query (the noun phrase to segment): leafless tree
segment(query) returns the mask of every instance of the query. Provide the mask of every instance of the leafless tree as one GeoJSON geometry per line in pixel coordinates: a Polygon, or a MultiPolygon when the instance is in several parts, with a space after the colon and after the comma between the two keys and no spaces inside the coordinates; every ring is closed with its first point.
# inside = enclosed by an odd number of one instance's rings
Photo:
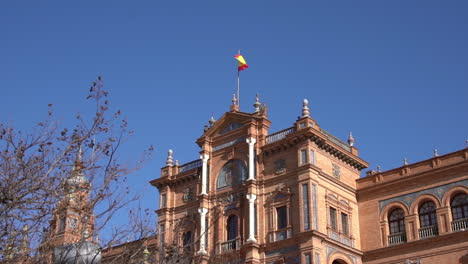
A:
{"type": "Polygon", "coordinates": [[[50,228],[50,222],[55,211],[63,202],[72,207],[81,218],[78,225],[85,226],[89,225],[93,228],[82,228],[78,243],[91,240],[97,241],[96,237],[105,229],[105,240],[101,235],[100,247],[105,248],[115,246],[129,239],[136,240],[151,236],[150,214],[148,210],[138,210],[138,206],[129,212],[128,225],[109,228],[111,220],[120,211],[127,211],[141,196],[129,190],[128,179],[151,155],[153,148],[149,147],[134,161],[129,164],[119,160],[118,155],[122,145],[133,133],[119,110],[111,112],[109,103],[108,92],[104,90],[102,77],[91,85],[87,98],[93,109],[91,116],[77,114],[72,127],[65,127],[56,119],[51,103],[45,119],[26,132],[15,128],[10,123],[0,123],[0,263],[19,263],[21,259],[28,263],[39,263],[43,262],[44,249],[54,248],[55,237],[50,228]],[[86,184],[73,185],[77,179],[86,184]],[[77,197],[81,197],[82,201],[76,201],[77,197]],[[77,195],[81,192],[87,195],[77,195]]]}

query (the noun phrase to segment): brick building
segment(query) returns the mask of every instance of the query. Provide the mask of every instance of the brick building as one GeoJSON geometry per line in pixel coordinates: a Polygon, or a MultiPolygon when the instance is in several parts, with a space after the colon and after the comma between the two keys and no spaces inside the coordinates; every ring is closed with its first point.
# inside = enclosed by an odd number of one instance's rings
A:
{"type": "Polygon", "coordinates": [[[269,133],[270,121],[267,116],[267,108],[256,100],[253,113],[240,112],[235,97],[229,111],[216,121],[212,119],[197,142],[200,148],[200,159],[181,165],[173,161],[173,152],[169,151],[166,166],[161,169],[161,176],[150,183],[159,189],[160,206],[157,211],[159,235],[157,240],[160,258],[168,258],[167,247],[172,247],[172,258],[201,263],[308,263],[336,264],[387,263],[467,263],[468,253],[468,148],[441,156],[435,155],[431,159],[411,164],[404,163],[402,167],[383,172],[370,171],[361,179],[361,171],[369,165],[360,157],[351,134],[346,144],[323,129],[310,115],[307,99],[303,104],[301,117],[290,127],[275,133],[269,133]]]}

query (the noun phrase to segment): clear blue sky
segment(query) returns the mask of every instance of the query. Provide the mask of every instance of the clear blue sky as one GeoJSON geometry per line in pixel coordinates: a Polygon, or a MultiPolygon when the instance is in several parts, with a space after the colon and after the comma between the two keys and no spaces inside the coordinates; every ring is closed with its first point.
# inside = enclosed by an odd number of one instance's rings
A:
{"type": "Polygon", "coordinates": [[[152,143],[156,148],[155,158],[132,179],[136,189],[146,190],[143,205],[156,210],[157,192],[147,182],[159,176],[159,168],[164,165],[167,149],[172,148],[181,164],[197,158],[199,149],[195,143],[212,112],[217,119],[228,109],[236,84],[236,63],[232,57],[240,48],[251,67],[242,73],[241,110],[251,112],[255,94],[260,92],[262,101],[268,104],[272,132],[291,126],[300,113],[302,98],[309,98],[312,116],[321,126],[344,141],[352,130],[361,155],[374,168],[380,164],[384,170],[400,166],[405,156],[411,163],[431,157],[434,147],[442,154],[464,148],[468,135],[468,1],[208,1],[1,1],[0,6],[0,57],[1,121],[9,121],[21,128],[30,127],[46,115],[47,103],[53,103],[59,117],[66,123],[77,112],[85,112],[90,107],[85,99],[90,83],[99,75],[103,76],[106,89],[110,91],[112,107],[122,110],[137,135],[129,141],[122,158],[127,159],[137,158],[142,150],[152,143]]]}

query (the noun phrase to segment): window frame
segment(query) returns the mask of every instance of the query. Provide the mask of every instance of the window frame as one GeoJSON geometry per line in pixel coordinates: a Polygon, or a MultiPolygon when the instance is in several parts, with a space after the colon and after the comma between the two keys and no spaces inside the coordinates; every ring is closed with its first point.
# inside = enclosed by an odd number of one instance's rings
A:
{"type": "Polygon", "coordinates": [[[396,207],[389,211],[387,218],[389,229],[389,235],[404,234],[402,233],[406,234],[405,217],[404,211],[401,207],[396,207]],[[398,212],[402,217],[397,218],[395,219],[391,219],[394,213],[394,212],[398,212]],[[393,227],[397,227],[397,232],[391,231],[396,229],[393,227]]]}
{"type": "Polygon", "coordinates": [[[335,208],[331,206],[329,206],[329,223],[330,229],[337,232],[338,231],[337,218],[337,214],[338,210],[335,208]],[[332,213],[333,211],[333,215],[332,213]]]}
{"type": "Polygon", "coordinates": [[[437,227],[437,216],[436,209],[437,209],[436,205],[433,201],[429,200],[431,201],[425,201],[421,203],[418,207],[418,213],[420,228],[430,227],[433,226],[437,227]]]}
{"type": "Polygon", "coordinates": [[[468,218],[468,194],[464,193],[459,193],[455,195],[454,195],[450,201],[450,207],[452,216],[452,220],[454,221],[468,218]],[[458,205],[458,201],[454,201],[460,196],[464,196],[464,201],[463,201],[459,204],[458,205]],[[454,203],[457,202],[455,206],[454,203]]]}

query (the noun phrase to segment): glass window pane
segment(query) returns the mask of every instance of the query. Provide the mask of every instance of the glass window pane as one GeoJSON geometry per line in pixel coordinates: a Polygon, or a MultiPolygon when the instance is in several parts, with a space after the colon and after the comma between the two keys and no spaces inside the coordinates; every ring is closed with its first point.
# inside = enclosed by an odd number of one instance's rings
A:
{"type": "Polygon", "coordinates": [[[287,227],[287,210],[286,206],[282,206],[282,207],[275,208],[277,209],[277,229],[282,229],[287,227]]]}
{"type": "Polygon", "coordinates": [[[310,228],[310,214],[309,195],[309,186],[308,184],[304,184],[302,185],[303,195],[303,204],[304,202],[303,211],[304,230],[309,230],[310,228]]]}
{"type": "Polygon", "coordinates": [[[349,234],[348,223],[348,215],[344,213],[341,213],[342,227],[342,233],[347,236],[349,234]]]}
{"type": "Polygon", "coordinates": [[[305,149],[301,150],[300,154],[301,153],[300,157],[301,155],[301,164],[306,164],[307,162],[307,151],[308,150],[305,149]]]}
{"type": "Polygon", "coordinates": [[[329,210],[330,216],[330,225],[333,230],[337,230],[336,213],[336,209],[332,207],[331,206],[329,210]]]}

